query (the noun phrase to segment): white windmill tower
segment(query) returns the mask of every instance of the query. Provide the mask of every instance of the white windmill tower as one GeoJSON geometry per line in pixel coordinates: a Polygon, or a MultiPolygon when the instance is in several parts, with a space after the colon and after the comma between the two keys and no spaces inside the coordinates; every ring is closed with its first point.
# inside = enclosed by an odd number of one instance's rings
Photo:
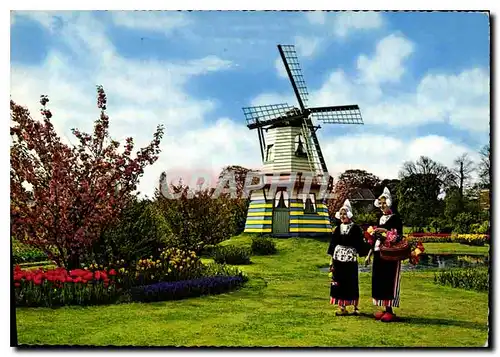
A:
{"type": "MultiPolygon", "coordinates": [[[[313,118],[325,124],[363,124],[358,105],[349,105],[308,108],[308,93],[295,50],[294,45],[278,45],[278,49],[299,104],[299,108],[290,106],[286,103],[243,108],[248,128],[252,130],[257,128],[263,163],[263,172],[267,175],[279,174],[285,176],[294,173],[298,175],[313,175],[313,177],[323,177],[328,171],[316,133],[320,126],[313,125],[313,118]]],[[[325,201],[316,200],[320,187],[319,183],[312,184],[307,195],[301,193],[300,185],[295,185],[292,189],[282,188],[269,198],[269,183],[259,192],[252,192],[245,230],[248,233],[269,233],[275,236],[294,236],[323,235],[330,232],[331,226],[325,201]]]]}

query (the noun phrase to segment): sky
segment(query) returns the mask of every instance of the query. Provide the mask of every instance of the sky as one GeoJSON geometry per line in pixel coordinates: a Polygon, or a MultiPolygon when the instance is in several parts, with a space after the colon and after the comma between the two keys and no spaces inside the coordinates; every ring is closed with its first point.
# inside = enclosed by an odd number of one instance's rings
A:
{"type": "Polygon", "coordinates": [[[97,12],[71,11],[32,12],[14,11],[11,16],[11,100],[28,107],[34,117],[39,117],[39,96],[48,94],[55,128],[68,143],[77,143],[71,132],[72,127],[90,132],[99,114],[96,104],[96,85],[103,85],[107,95],[111,136],[124,143],[126,137],[133,136],[138,148],[149,144],[158,123],[166,126],[159,160],[146,170],[139,186],[140,193],[151,196],[157,186],[160,173],[182,169],[219,171],[223,166],[238,165],[258,169],[262,165],[257,132],[246,127],[242,107],[286,102],[297,107],[293,91],[279,58],[277,44],[295,45],[309,93],[309,106],[359,104],[365,125],[322,124],[318,136],[330,173],[337,175],[348,169],[362,169],[383,178],[396,178],[403,163],[425,155],[449,167],[460,154],[467,153],[477,162],[479,149],[489,143],[490,102],[489,95],[490,68],[489,17],[482,13],[431,12],[229,12],[119,11],[97,12]]]}

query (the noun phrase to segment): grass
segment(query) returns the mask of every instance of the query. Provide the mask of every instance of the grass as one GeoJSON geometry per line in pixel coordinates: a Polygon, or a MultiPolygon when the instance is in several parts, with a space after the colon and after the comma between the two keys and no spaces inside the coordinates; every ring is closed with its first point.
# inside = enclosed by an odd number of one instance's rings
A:
{"type": "MultiPolygon", "coordinates": [[[[371,274],[360,272],[361,316],[335,317],[335,307],[329,305],[329,283],[327,274],[317,269],[328,264],[327,242],[300,238],[276,239],[278,254],[271,256],[252,256],[252,264],[239,267],[249,274],[251,280],[242,289],[227,294],[176,301],[143,304],[139,303],[93,307],[66,307],[58,309],[34,308],[16,308],[19,344],[60,344],[104,346],[113,345],[162,346],[277,346],[285,347],[342,346],[360,347],[365,346],[423,346],[440,347],[463,346],[484,346],[487,339],[488,294],[452,288],[433,284],[433,272],[405,272],[402,277],[401,306],[396,312],[404,320],[397,324],[385,324],[370,317],[375,310],[371,303],[371,274]]],[[[223,244],[250,245],[250,237],[240,235],[223,244]]]]}

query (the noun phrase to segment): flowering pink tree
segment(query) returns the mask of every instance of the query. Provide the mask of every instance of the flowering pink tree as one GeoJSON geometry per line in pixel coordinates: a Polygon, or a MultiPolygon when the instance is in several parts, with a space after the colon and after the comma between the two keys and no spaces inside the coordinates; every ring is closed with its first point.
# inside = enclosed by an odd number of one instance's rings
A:
{"type": "Polygon", "coordinates": [[[146,147],[139,150],[133,159],[131,154],[134,147],[133,138],[127,138],[123,152],[118,151],[120,143],[111,139],[109,135],[109,118],[106,113],[106,96],[102,86],[97,86],[97,105],[100,110],[100,117],[96,120],[92,135],[73,129],[72,132],[80,143],[71,147],[63,143],[55,131],[51,119],[52,115],[46,105],[49,100],[46,95],[41,97],[43,121],[34,120],[27,109],[11,101],[11,125],[10,132],[12,141],[10,157],[11,163],[10,177],[11,183],[11,235],[24,242],[36,246],[44,251],[61,266],[72,269],[79,264],[79,259],[99,236],[104,227],[115,220],[122,209],[131,199],[146,166],[153,164],[158,158],[160,141],[163,135],[163,127],[159,125],[150,144],[146,147]]]}

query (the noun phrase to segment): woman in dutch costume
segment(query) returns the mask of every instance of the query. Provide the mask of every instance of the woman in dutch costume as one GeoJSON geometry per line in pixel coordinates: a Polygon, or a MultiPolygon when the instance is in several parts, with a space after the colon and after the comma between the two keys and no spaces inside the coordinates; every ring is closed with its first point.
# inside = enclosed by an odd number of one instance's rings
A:
{"type": "MultiPolygon", "coordinates": [[[[370,260],[373,250],[372,283],[372,299],[375,306],[385,307],[385,311],[379,311],[374,314],[375,318],[384,322],[396,321],[396,316],[393,311],[393,307],[399,307],[400,299],[401,261],[392,261],[380,259],[380,247],[381,243],[380,238],[375,240],[373,248],[368,254],[366,260],[366,264],[370,264],[370,260]]],[[[392,199],[389,191],[386,187],[381,196],[375,200],[374,205],[382,210],[383,215],[380,219],[380,224],[375,230],[376,233],[383,233],[394,229],[397,231],[398,237],[402,237],[403,231],[403,223],[399,216],[391,211],[392,199]]]]}
{"type": "Polygon", "coordinates": [[[368,253],[369,247],[364,240],[364,235],[361,227],[351,221],[353,216],[350,203],[347,199],[342,207],[336,214],[336,218],[342,222],[334,230],[327,254],[331,256],[330,265],[330,271],[332,274],[332,279],[330,291],[330,304],[338,305],[340,310],[335,313],[339,316],[347,314],[346,306],[354,306],[353,314],[358,315],[359,311],[358,307],[359,297],[358,266],[357,255],[364,256],[368,253]]]}

